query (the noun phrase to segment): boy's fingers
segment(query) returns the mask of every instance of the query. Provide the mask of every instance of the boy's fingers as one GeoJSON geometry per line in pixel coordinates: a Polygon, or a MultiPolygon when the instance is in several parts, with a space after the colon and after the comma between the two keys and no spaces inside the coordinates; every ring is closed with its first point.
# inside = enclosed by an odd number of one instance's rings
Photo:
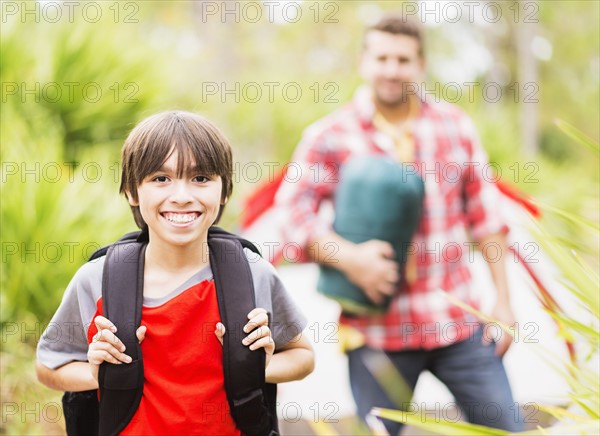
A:
{"type": "Polygon", "coordinates": [[[110,344],[121,351],[125,351],[125,346],[117,336],[113,333],[107,329],[103,329],[98,331],[97,335],[94,336],[94,342],[105,342],[110,344]]]}
{"type": "Polygon", "coordinates": [[[255,330],[245,338],[242,341],[244,345],[247,345],[257,340],[258,339],[265,337],[271,337],[271,333],[270,329],[266,326],[261,326],[255,330]]]}
{"type": "Polygon", "coordinates": [[[118,363],[120,362],[129,363],[132,361],[131,357],[121,352],[109,343],[103,342],[97,342],[97,343],[90,345],[90,349],[88,353],[88,358],[91,363],[99,364],[103,361],[107,361],[113,363],[118,363]]]}
{"type": "Polygon", "coordinates": [[[249,347],[250,350],[255,350],[259,348],[265,348],[265,351],[271,353],[269,354],[273,354],[274,350],[274,343],[271,338],[270,336],[268,337],[263,337],[256,341],[252,343],[249,347]]]}
{"type": "Polygon", "coordinates": [[[244,327],[243,332],[248,333],[260,326],[267,326],[269,321],[267,311],[263,311],[259,312],[249,320],[249,321],[244,327]]]}
{"type": "Polygon", "coordinates": [[[223,344],[223,339],[225,332],[225,326],[221,323],[220,322],[216,324],[215,334],[222,346],[223,344]]]}
{"type": "Polygon", "coordinates": [[[101,363],[105,361],[114,364],[120,364],[122,363],[109,353],[104,351],[97,351],[92,354],[91,352],[88,356],[88,361],[92,364],[97,366],[101,364],[101,363]]]}
{"type": "Polygon", "coordinates": [[[248,319],[252,319],[253,318],[261,313],[267,314],[265,313],[267,313],[266,309],[262,308],[255,308],[247,315],[248,319]]]}
{"type": "Polygon", "coordinates": [[[144,340],[147,329],[146,326],[140,326],[136,331],[136,336],[137,338],[139,343],[140,343],[144,340]]]}
{"type": "Polygon", "coordinates": [[[94,318],[94,322],[96,326],[98,331],[102,330],[103,329],[107,329],[115,333],[117,330],[116,326],[109,320],[106,318],[102,316],[99,315],[94,318]]]}

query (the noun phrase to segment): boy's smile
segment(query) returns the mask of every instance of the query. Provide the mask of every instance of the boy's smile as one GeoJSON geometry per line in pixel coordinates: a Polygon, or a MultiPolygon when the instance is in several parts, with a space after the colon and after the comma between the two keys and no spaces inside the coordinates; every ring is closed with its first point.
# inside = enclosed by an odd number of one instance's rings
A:
{"type": "Polygon", "coordinates": [[[168,221],[173,224],[177,226],[184,227],[194,221],[200,216],[200,212],[162,212],[161,215],[168,221]]]}

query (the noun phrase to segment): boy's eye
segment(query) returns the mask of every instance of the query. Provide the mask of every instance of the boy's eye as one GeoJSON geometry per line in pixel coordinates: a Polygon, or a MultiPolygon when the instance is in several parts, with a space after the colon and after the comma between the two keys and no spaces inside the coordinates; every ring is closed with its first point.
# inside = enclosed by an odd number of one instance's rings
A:
{"type": "Polygon", "coordinates": [[[204,183],[210,180],[209,178],[205,176],[199,176],[201,175],[194,177],[194,179],[193,179],[195,182],[204,183]]]}
{"type": "Polygon", "coordinates": [[[165,176],[157,176],[152,180],[159,182],[164,182],[168,181],[168,178],[165,176]]]}

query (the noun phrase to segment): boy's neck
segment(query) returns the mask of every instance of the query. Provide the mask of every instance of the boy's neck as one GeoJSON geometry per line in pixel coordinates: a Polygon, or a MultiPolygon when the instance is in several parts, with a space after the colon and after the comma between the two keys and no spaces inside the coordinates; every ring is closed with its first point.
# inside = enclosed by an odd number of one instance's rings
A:
{"type": "Polygon", "coordinates": [[[147,247],[145,257],[145,264],[147,269],[158,269],[175,274],[185,273],[190,271],[195,272],[209,264],[209,253],[207,239],[183,246],[175,246],[170,244],[160,243],[163,241],[151,239],[147,247]]]}

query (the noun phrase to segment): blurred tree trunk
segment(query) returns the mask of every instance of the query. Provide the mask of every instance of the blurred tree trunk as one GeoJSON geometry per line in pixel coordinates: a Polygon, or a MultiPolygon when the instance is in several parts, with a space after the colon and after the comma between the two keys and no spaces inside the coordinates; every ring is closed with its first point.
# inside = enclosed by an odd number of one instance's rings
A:
{"type": "MultiPolygon", "coordinates": [[[[539,86],[538,64],[532,49],[532,42],[538,28],[537,22],[524,22],[523,7],[520,7],[520,12],[518,21],[514,27],[515,31],[515,41],[517,53],[517,71],[519,95],[521,134],[521,143],[522,149],[526,155],[532,156],[538,153],[538,138],[539,134],[538,123],[538,103],[527,102],[527,96],[533,88],[533,86],[539,86]]],[[[539,3],[530,0],[527,0],[527,4],[539,3]]],[[[519,0],[521,5],[525,3],[523,0],[519,0]]],[[[539,96],[539,91],[535,94],[539,96]]]]}
{"type": "MultiPolygon", "coordinates": [[[[510,75],[507,65],[506,55],[507,49],[507,29],[503,26],[492,25],[485,31],[484,36],[487,48],[492,55],[492,63],[485,77],[485,84],[498,84],[504,88],[511,79],[506,75],[510,75]]],[[[499,105],[486,100],[488,110],[492,113],[497,113],[501,111],[499,105]]]]}
{"type": "MultiPolygon", "coordinates": [[[[210,67],[221,78],[226,82],[231,82],[242,63],[235,44],[228,44],[227,41],[236,41],[235,37],[240,25],[236,26],[236,18],[239,22],[239,3],[236,10],[236,2],[232,1],[225,1],[219,2],[200,0],[192,3],[194,17],[197,24],[196,29],[205,45],[212,48],[218,47],[223,51],[222,55],[217,56],[210,67]]],[[[233,87],[235,84],[227,84],[233,87]]]]}

